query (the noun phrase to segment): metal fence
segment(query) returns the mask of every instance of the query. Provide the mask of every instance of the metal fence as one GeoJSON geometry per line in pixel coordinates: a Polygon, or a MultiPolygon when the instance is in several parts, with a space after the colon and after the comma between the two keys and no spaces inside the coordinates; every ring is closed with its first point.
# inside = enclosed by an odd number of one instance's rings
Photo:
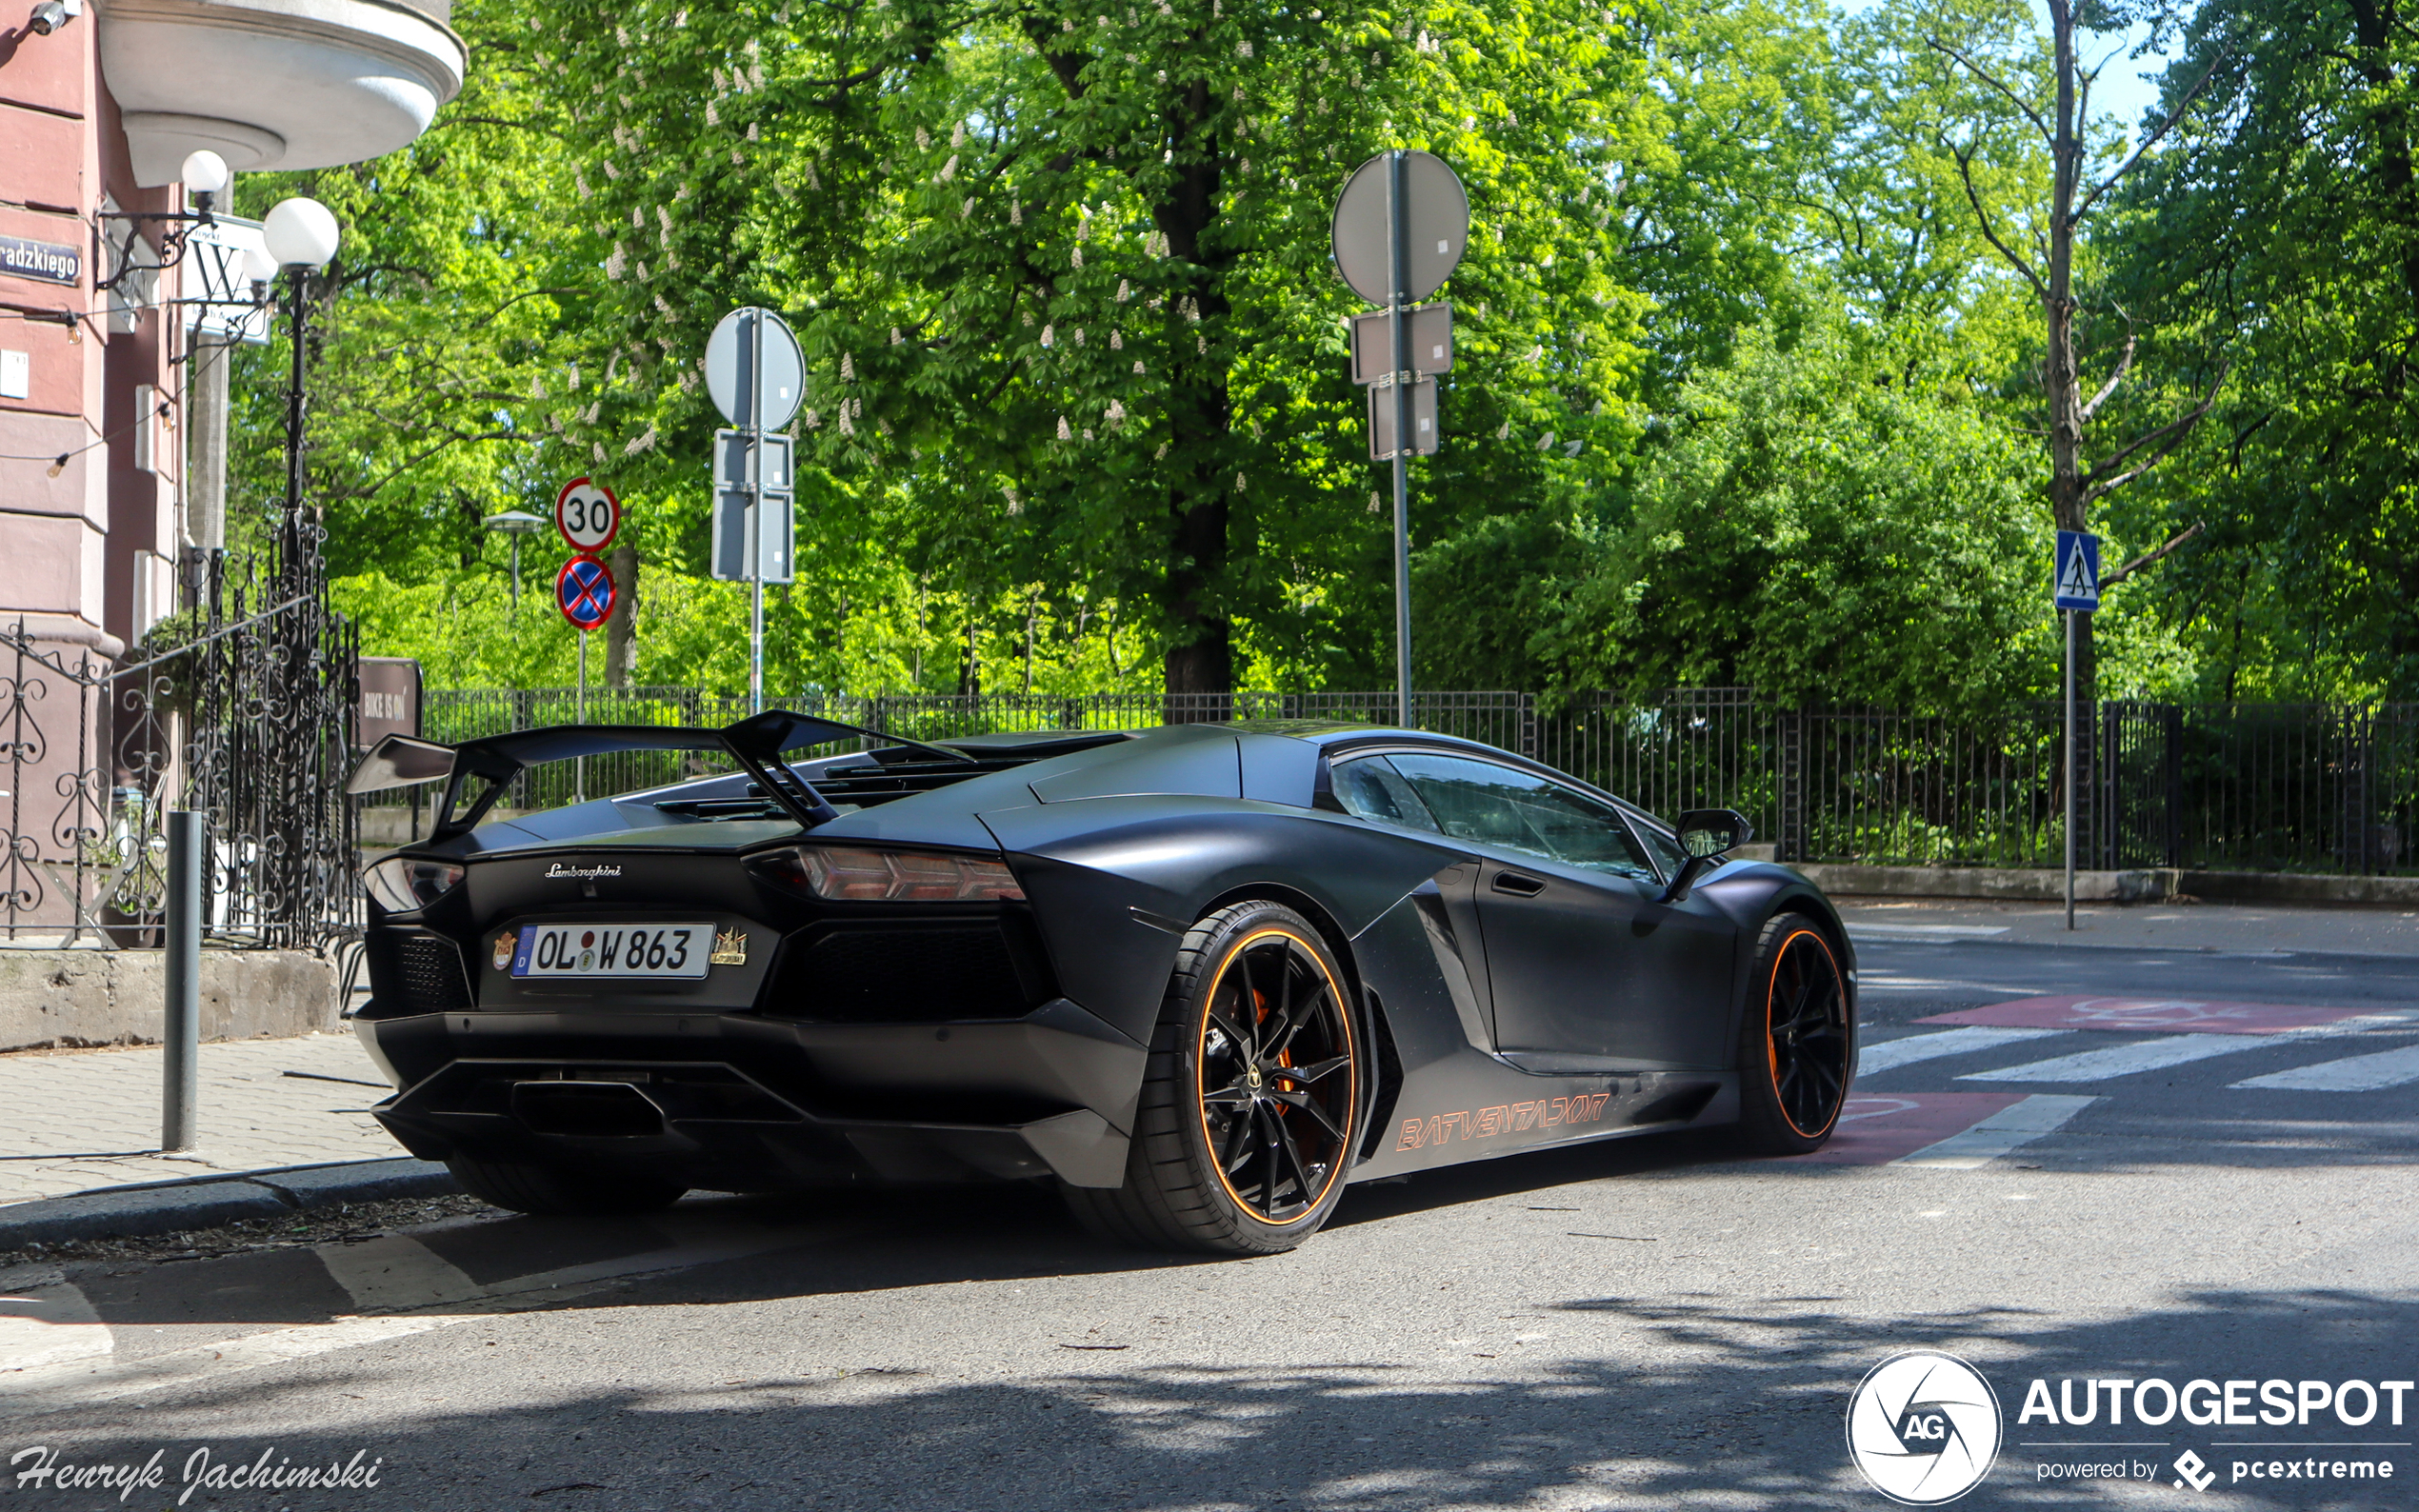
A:
{"type": "MultiPolygon", "coordinates": [[[[1597,694],[1558,701],[1509,690],[1416,692],[1411,724],[1533,757],[1668,815],[1694,806],[1738,807],[1785,859],[1927,865],[2049,866],[2064,858],[2063,712],[2054,702],[2027,706],[1991,719],[1962,720],[1869,708],[1784,709],[1757,701],[1748,688],[1677,689],[1642,702],[1597,694]]],[[[2092,869],[2141,866],[2371,873],[2419,870],[2407,841],[2419,806],[2419,706],[2185,705],[2107,701],[2081,710],[2077,754],[2078,861],[2092,869]]],[[[1391,692],[818,696],[776,704],[901,736],[930,740],[997,731],[1114,729],[1209,720],[1285,718],[1393,724],[1391,692]]],[[[551,765],[522,774],[506,804],[523,809],[645,787],[714,768],[696,753],[642,752],[551,765]]],[[[578,719],[577,696],[569,689],[430,691],[425,723],[431,738],[452,740],[578,719]]],[[[745,716],[745,699],[675,688],[590,690],[589,723],[722,725],[745,716]]]]}
{"type": "Polygon", "coordinates": [[[165,813],[185,807],[208,814],[204,929],[221,945],[328,949],[359,930],[354,808],[341,793],[350,765],[357,663],[355,630],[330,608],[313,526],[295,524],[277,547],[256,558],[217,552],[188,562],[187,607],[134,652],[111,661],[72,623],[15,615],[0,628],[0,934],[12,944],[156,945],[165,902],[165,813]]]}

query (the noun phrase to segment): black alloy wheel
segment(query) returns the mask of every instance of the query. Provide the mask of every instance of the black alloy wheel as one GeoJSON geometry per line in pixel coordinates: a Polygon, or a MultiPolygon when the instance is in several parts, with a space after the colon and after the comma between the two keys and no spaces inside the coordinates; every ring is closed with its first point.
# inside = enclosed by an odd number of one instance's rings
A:
{"type": "Polygon", "coordinates": [[[1833,944],[1810,919],[1791,912],[1769,920],[1759,937],[1748,1012],[1743,1017],[1740,1057],[1743,1128],[1753,1144],[1775,1153],[1804,1153],[1819,1147],[1832,1134],[1847,1098],[1852,1043],[1846,981],[1833,944]]]}
{"type": "Polygon", "coordinates": [[[1318,1229],[1341,1196],[1365,1106],[1362,1035],[1348,980],[1319,931],[1296,911],[1270,901],[1251,901],[1218,909],[1192,925],[1180,948],[1153,1033],[1122,1186],[1111,1189],[1064,1187],[1069,1205],[1092,1231],[1138,1247],[1266,1255],[1293,1248],[1318,1229]]]}
{"type": "Polygon", "coordinates": [[[1203,1129],[1229,1195],[1249,1214],[1269,1224],[1287,1224],[1319,1204],[1347,1161],[1355,1097],[1351,1030],[1339,989],[1309,939],[1273,924],[1248,936],[1231,950],[1210,994],[1195,1061],[1203,1129]]]}

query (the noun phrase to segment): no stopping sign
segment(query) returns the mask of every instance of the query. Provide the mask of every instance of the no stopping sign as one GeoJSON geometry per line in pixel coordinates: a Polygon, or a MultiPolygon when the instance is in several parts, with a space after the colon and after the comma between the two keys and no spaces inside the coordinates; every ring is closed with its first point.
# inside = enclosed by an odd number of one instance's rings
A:
{"type": "Polygon", "coordinates": [[[558,575],[556,589],[558,607],[572,627],[583,631],[598,628],[610,615],[616,588],[610,570],[603,563],[589,557],[576,557],[566,563],[558,575]]]}

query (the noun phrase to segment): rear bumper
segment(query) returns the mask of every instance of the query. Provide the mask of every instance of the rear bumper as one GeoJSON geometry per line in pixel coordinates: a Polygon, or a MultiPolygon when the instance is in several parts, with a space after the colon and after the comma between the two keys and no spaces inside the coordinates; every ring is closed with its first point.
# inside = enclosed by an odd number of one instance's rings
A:
{"type": "Polygon", "coordinates": [[[642,1170],[711,1190],[776,1190],[843,1181],[941,1182],[1055,1176],[1078,1186],[1119,1185],[1148,1049],[1070,1000],[1057,997],[1019,1019],[937,1024],[834,1024],[780,1020],[750,1012],[671,1012],[592,1005],[382,1016],[373,1003],[354,1020],[357,1034],[401,1090],[373,1112],[405,1146],[426,1160],[464,1153],[642,1170]]]}

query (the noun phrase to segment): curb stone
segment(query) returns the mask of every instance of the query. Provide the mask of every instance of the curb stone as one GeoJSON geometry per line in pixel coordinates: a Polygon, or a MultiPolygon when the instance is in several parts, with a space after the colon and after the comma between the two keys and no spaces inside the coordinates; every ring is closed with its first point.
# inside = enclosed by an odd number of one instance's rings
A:
{"type": "Polygon", "coordinates": [[[0,1206],[0,1251],[72,1240],[138,1237],[214,1226],[243,1219],[268,1218],[343,1204],[456,1194],[462,1189],[443,1164],[404,1158],[251,1172],[101,1190],[0,1206]]]}

